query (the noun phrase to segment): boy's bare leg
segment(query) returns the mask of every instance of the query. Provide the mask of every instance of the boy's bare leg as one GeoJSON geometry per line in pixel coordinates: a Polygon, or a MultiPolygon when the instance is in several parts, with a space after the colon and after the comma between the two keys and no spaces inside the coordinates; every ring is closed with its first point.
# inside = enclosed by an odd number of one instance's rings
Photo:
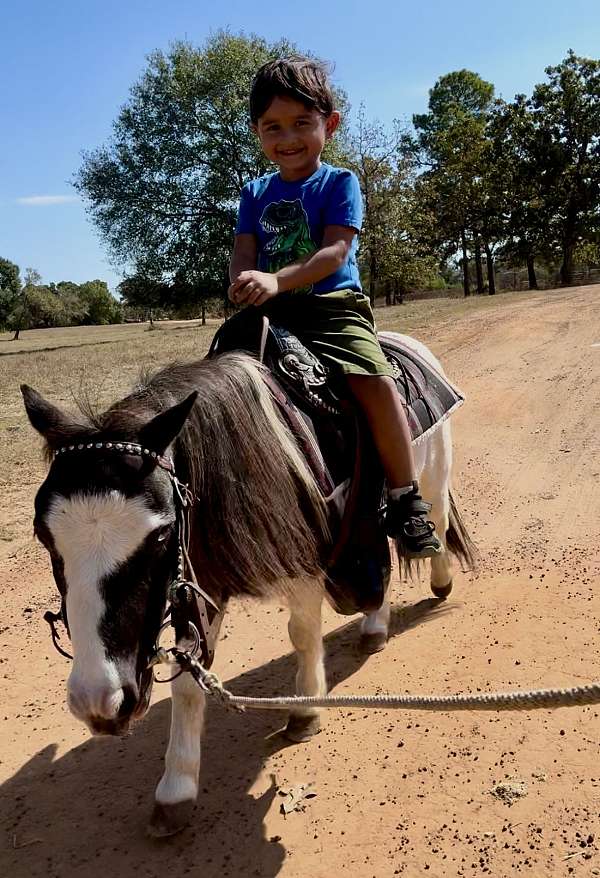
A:
{"type": "Polygon", "coordinates": [[[351,391],[364,412],[371,430],[386,476],[388,488],[388,500],[386,518],[386,532],[396,538],[406,557],[420,559],[440,554],[444,550],[436,534],[434,524],[426,519],[426,514],[432,507],[419,494],[415,479],[415,469],[409,425],[394,380],[386,376],[364,376],[348,375],[348,380],[351,391]]]}
{"type": "Polygon", "coordinates": [[[391,377],[374,375],[346,375],[350,388],[366,417],[386,475],[389,490],[410,485],[415,478],[415,470],[410,431],[407,420],[395,382],[391,377]]]}

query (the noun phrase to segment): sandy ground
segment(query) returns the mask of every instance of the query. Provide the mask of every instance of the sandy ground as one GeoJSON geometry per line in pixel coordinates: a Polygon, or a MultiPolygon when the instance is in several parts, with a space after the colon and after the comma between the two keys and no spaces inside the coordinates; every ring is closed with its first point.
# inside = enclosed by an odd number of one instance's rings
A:
{"type": "MultiPolygon", "coordinates": [[[[0,874],[17,878],[28,876],[203,876],[366,876],[569,875],[600,875],[600,707],[509,714],[330,711],[321,734],[307,744],[290,746],[275,733],[284,720],[275,713],[233,715],[211,704],[205,736],[200,799],[193,825],[181,835],[160,844],[145,838],[144,829],[167,740],[169,705],[167,687],[156,687],[150,714],[126,740],[91,739],[64,708],[64,682],[69,666],[53,651],[40,611],[57,602],[44,552],[26,536],[35,480],[23,455],[11,457],[10,479],[3,465],[5,504],[20,538],[4,543],[1,635],[0,874]],[[282,816],[278,789],[313,780],[317,794],[302,811],[282,816]],[[523,794],[511,804],[491,794],[502,782],[514,783],[523,794]]],[[[456,496],[482,555],[477,575],[457,575],[452,600],[435,608],[425,581],[395,584],[392,635],[386,651],[367,660],[357,652],[358,622],[326,613],[327,675],[335,692],[444,693],[581,684],[599,678],[600,574],[600,287],[519,296],[496,307],[444,319],[419,333],[469,399],[454,418],[456,496]]],[[[217,655],[216,669],[235,693],[291,693],[294,671],[283,612],[247,604],[231,611],[217,655]]]]}

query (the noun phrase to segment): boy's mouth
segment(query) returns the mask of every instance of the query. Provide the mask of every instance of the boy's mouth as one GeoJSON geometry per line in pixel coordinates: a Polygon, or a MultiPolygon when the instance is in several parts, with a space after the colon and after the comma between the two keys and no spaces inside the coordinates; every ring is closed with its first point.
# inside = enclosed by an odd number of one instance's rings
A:
{"type": "Polygon", "coordinates": [[[304,151],[302,147],[297,149],[289,150],[281,150],[281,149],[277,151],[279,155],[286,157],[292,157],[300,154],[304,151]]]}

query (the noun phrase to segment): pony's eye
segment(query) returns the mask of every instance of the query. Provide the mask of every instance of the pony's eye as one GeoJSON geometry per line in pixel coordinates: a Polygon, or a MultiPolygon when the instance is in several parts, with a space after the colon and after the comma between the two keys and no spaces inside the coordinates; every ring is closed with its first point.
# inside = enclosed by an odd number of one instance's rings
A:
{"type": "Polygon", "coordinates": [[[171,528],[170,524],[159,529],[156,534],[156,542],[161,543],[165,541],[168,538],[171,528]]]}

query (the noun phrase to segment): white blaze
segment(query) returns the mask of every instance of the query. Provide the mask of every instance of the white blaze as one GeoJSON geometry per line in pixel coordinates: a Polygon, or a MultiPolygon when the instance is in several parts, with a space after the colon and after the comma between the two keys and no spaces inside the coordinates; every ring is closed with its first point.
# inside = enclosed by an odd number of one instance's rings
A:
{"type": "MultiPolygon", "coordinates": [[[[76,494],[68,498],[57,494],[51,501],[46,521],[57,551],[62,558],[67,589],[67,614],[73,648],[74,663],[68,686],[73,710],[78,714],[115,715],[122,699],[121,681],[116,663],[108,659],[99,632],[99,625],[106,609],[101,590],[101,582],[130,558],[154,529],[169,522],[169,518],[150,510],[140,497],[127,498],[116,490],[102,494],[76,494]]],[[[134,673],[132,665],[128,681],[134,684],[134,673]]]]}

